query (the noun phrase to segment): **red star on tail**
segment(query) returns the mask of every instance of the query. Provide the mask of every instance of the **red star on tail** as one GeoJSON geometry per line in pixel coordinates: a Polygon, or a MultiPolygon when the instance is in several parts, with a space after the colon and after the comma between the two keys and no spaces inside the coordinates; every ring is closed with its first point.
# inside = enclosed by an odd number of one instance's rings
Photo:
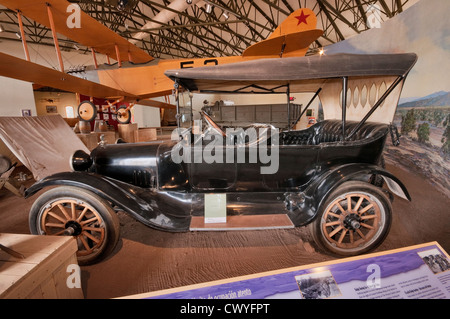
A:
{"type": "Polygon", "coordinates": [[[302,23],[309,24],[306,21],[306,19],[311,15],[305,15],[302,10],[300,16],[298,16],[294,17],[299,20],[298,21],[297,26],[301,24],[302,23]]]}

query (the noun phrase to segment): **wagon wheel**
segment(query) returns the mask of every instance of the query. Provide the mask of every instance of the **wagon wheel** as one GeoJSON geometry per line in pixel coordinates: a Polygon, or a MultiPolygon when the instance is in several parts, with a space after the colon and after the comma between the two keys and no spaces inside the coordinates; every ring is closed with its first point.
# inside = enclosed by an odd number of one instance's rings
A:
{"type": "Polygon", "coordinates": [[[78,109],[78,115],[81,120],[89,122],[95,119],[97,115],[97,111],[96,107],[92,102],[88,101],[84,101],[79,104],[78,109]]]}
{"type": "Polygon", "coordinates": [[[82,265],[90,264],[98,261],[102,258],[107,256],[114,248],[118,240],[119,234],[119,222],[117,216],[108,203],[92,193],[79,188],[62,186],[52,189],[43,194],[36,200],[31,209],[30,214],[30,229],[33,234],[61,236],[73,236],[77,241],[78,249],[77,254],[78,262],[82,265]]]}
{"type": "Polygon", "coordinates": [[[342,185],[328,197],[323,210],[319,212],[317,217],[311,225],[312,234],[317,244],[322,248],[332,253],[342,256],[348,256],[355,255],[367,252],[375,248],[384,240],[390,228],[391,220],[391,207],[390,202],[381,190],[370,184],[363,182],[347,182],[342,185]]]}
{"type": "Polygon", "coordinates": [[[126,124],[130,123],[131,119],[131,113],[130,109],[125,106],[120,106],[117,110],[117,119],[118,123],[122,124],[126,124]]]}

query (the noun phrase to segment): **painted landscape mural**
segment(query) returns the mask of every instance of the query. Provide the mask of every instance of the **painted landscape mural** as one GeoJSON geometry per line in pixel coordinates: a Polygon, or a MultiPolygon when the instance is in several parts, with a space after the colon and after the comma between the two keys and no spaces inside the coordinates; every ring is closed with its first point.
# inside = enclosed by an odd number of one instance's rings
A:
{"type": "Polygon", "coordinates": [[[450,21],[447,16],[450,11],[450,1],[438,0],[421,0],[404,12],[395,17],[384,22],[380,21],[376,27],[354,37],[325,48],[325,54],[340,53],[344,52],[365,54],[372,53],[386,53],[415,52],[418,56],[418,60],[408,77],[405,84],[394,121],[401,135],[400,140],[400,146],[396,147],[388,141],[385,156],[385,162],[403,166],[405,169],[421,171],[437,189],[450,197],[450,78],[449,74],[450,48],[450,21]]]}

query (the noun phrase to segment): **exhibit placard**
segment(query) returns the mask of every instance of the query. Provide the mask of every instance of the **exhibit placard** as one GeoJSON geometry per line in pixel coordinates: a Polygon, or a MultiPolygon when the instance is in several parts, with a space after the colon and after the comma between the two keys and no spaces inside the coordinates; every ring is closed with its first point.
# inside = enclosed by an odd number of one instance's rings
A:
{"type": "Polygon", "coordinates": [[[362,299],[450,299],[450,257],[437,242],[429,243],[355,257],[340,259],[322,263],[285,269],[184,287],[132,296],[131,298],[189,299],[321,299],[327,298],[362,299]]]}
{"type": "Polygon", "coordinates": [[[227,218],[226,207],[226,194],[205,194],[204,201],[205,205],[204,216],[204,223],[226,223],[227,221],[226,216],[227,218]]]}

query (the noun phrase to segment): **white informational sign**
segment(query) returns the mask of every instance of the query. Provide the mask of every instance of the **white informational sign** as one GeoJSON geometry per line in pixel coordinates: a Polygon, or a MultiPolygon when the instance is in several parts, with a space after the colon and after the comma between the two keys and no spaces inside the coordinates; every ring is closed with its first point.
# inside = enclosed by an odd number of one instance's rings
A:
{"type": "Polygon", "coordinates": [[[336,260],[328,262],[275,271],[230,279],[226,281],[212,282],[139,295],[139,298],[184,299],[304,299],[331,299],[335,298],[354,299],[450,299],[450,258],[437,242],[423,244],[389,251],[336,260]]]}
{"type": "Polygon", "coordinates": [[[205,217],[204,223],[226,223],[227,219],[226,218],[226,194],[205,194],[205,201],[204,199],[205,207],[205,211],[204,215],[205,217]]]}

